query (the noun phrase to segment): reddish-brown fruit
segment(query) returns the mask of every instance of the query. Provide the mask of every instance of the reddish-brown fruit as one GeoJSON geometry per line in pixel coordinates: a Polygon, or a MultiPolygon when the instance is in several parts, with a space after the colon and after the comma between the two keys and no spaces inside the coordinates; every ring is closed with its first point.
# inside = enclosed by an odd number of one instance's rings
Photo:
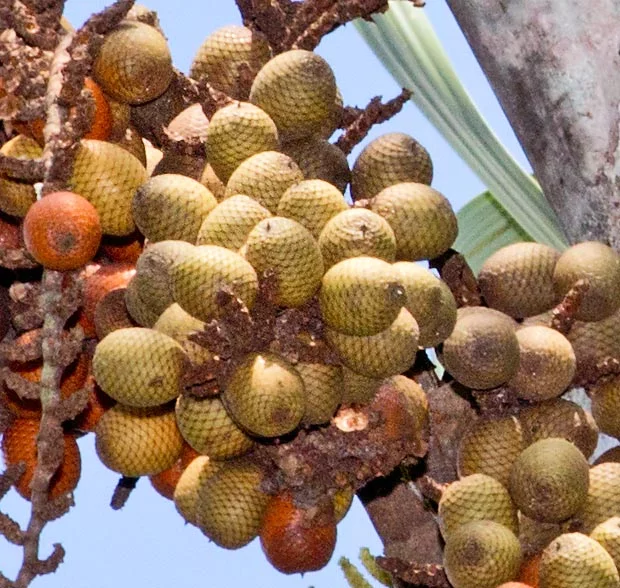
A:
{"type": "Polygon", "coordinates": [[[76,430],[84,432],[93,432],[100,419],[106,411],[117,403],[101,390],[94,382],[94,378],[91,373],[88,380],[92,380],[92,388],[85,408],[76,418],[72,423],[76,430]]]}
{"type": "Polygon", "coordinates": [[[144,238],[137,230],[133,233],[124,237],[104,236],[101,243],[100,253],[112,262],[122,262],[135,264],[143,250],[143,244],[144,238]]]}
{"type": "Polygon", "coordinates": [[[47,195],[32,205],[25,216],[23,227],[24,240],[27,248],[36,261],[47,268],[60,271],[78,269],[94,257],[101,241],[102,231],[99,216],[94,206],[80,195],[70,192],[55,192],[47,195]]]}
{"type": "Polygon", "coordinates": [[[178,459],[173,466],[157,474],[152,475],[149,477],[151,484],[156,491],[166,499],[173,500],[176,487],[179,480],[186,468],[194,459],[201,455],[186,443],[183,446],[182,452],[178,459]]]}
{"type": "Polygon", "coordinates": [[[333,512],[328,506],[324,509],[317,507],[305,509],[296,505],[289,494],[281,494],[273,497],[269,502],[265,512],[260,533],[261,546],[269,562],[281,572],[286,574],[301,573],[320,569],[327,564],[334,550],[336,541],[336,527],[333,512]]]}

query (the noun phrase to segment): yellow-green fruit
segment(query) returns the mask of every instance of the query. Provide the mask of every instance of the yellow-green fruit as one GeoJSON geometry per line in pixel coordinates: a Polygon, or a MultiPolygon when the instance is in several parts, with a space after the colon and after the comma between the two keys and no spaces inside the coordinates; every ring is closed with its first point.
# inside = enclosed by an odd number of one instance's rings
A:
{"type": "Polygon", "coordinates": [[[386,219],[394,231],[397,248],[396,256],[398,260],[412,261],[436,258],[453,245],[458,233],[458,229],[456,216],[447,198],[426,184],[407,182],[387,187],[377,194],[371,202],[371,209],[386,219]]]}
{"type": "Polygon", "coordinates": [[[502,583],[515,579],[521,564],[522,555],[518,539],[510,529],[496,522],[488,520],[468,522],[461,526],[449,536],[444,549],[444,566],[447,577],[454,588],[495,588],[502,583]]]}
{"type": "Polygon", "coordinates": [[[245,79],[252,80],[260,69],[271,57],[271,51],[266,38],[259,32],[240,25],[228,25],[215,30],[206,38],[196,53],[190,68],[190,77],[199,80],[203,79],[216,89],[236,99],[247,99],[247,90],[243,93],[245,79]]]}
{"type": "Polygon", "coordinates": [[[620,568],[620,516],[614,516],[596,526],[589,536],[599,543],[611,556],[617,569],[620,568]]]}
{"type": "Polygon", "coordinates": [[[598,381],[595,385],[590,388],[589,392],[592,402],[592,414],[601,432],[616,438],[620,438],[620,376],[616,375],[608,379],[598,381]]]}
{"type": "Polygon", "coordinates": [[[124,300],[127,311],[132,320],[140,326],[149,328],[153,326],[159,317],[155,309],[148,304],[148,297],[151,293],[148,289],[148,281],[144,280],[137,280],[135,274],[124,290],[124,300]]]}
{"type": "Polygon", "coordinates": [[[187,312],[200,320],[207,321],[222,315],[224,311],[218,300],[219,291],[230,292],[239,298],[248,308],[252,309],[258,290],[258,280],[255,270],[242,256],[225,248],[211,245],[196,246],[191,254],[186,256],[172,267],[171,272],[174,300],[187,312]]]}
{"type": "Polygon", "coordinates": [[[173,498],[176,508],[180,515],[189,523],[193,525],[197,525],[197,515],[199,488],[207,479],[218,471],[220,466],[218,462],[212,460],[207,456],[198,456],[188,465],[181,475],[175,488],[173,498]]]}
{"type": "Polygon", "coordinates": [[[263,514],[269,498],[260,488],[264,475],[259,466],[243,460],[224,463],[220,470],[201,484],[198,491],[198,503],[196,515],[198,525],[205,535],[219,546],[229,549],[236,549],[244,546],[257,536],[262,520],[263,514]]]}
{"type": "Polygon", "coordinates": [[[170,121],[166,129],[168,136],[175,141],[196,139],[202,141],[206,140],[206,134],[209,122],[200,103],[195,103],[184,109],[170,121]]]}
{"type": "Polygon", "coordinates": [[[517,330],[516,335],[519,343],[520,353],[519,369],[509,383],[519,398],[534,401],[547,400],[561,395],[570,384],[575,373],[576,365],[575,355],[571,345],[564,335],[553,329],[543,326],[529,326],[517,330]]]}
{"type": "Polygon", "coordinates": [[[576,522],[580,524],[584,533],[589,533],[598,525],[613,516],[617,516],[620,511],[620,463],[616,462],[605,462],[590,468],[590,484],[585,502],[574,518],[576,522]]]}
{"type": "Polygon", "coordinates": [[[106,35],[93,65],[93,76],[105,92],[118,101],[134,104],[140,104],[151,101],[165,92],[173,77],[172,59],[168,45],[163,35],[153,27],[143,23],[134,21],[125,21],[106,35]]]}
{"type": "Polygon", "coordinates": [[[276,214],[280,200],[287,189],[304,179],[303,172],[291,157],[276,151],[263,151],[246,159],[235,169],[227,183],[225,193],[226,197],[242,194],[249,196],[272,213],[276,214]]]}
{"type": "Polygon", "coordinates": [[[547,245],[531,242],[520,242],[503,247],[486,259],[479,273],[478,282],[483,295],[488,305],[515,318],[529,317],[546,311],[554,307],[562,299],[554,289],[553,274],[560,253],[547,245]]]}
{"type": "Polygon", "coordinates": [[[333,496],[334,512],[334,518],[336,523],[339,523],[347,514],[353,502],[355,495],[354,487],[346,486],[345,487],[338,489],[333,496]]]}
{"type": "Polygon", "coordinates": [[[330,267],[344,259],[361,256],[375,257],[390,262],[395,261],[396,247],[396,240],[392,229],[386,220],[374,212],[360,208],[351,208],[338,213],[327,222],[319,236],[318,242],[326,267],[330,267]]]}
{"type": "Polygon", "coordinates": [[[576,513],[584,503],[588,492],[589,476],[589,466],[582,452],[573,444],[563,438],[549,438],[535,442],[523,451],[514,463],[510,478],[509,487],[510,493],[517,507],[527,516],[545,522],[560,522],[567,519],[576,513]]]}
{"type": "Polygon", "coordinates": [[[201,174],[199,181],[211,191],[220,203],[225,197],[226,184],[218,177],[210,164],[207,164],[201,174]]]}
{"type": "Polygon", "coordinates": [[[521,410],[518,417],[522,427],[525,443],[529,445],[539,440],[554,437],[561,437],[571,442],[580,449],[586,458],[590,457],[596,448],[598,441],[598,429],[591,414],[575,403],[563,398],[558,398],[538,403],[521,410]]]}
{"type": "Polygon", "coordinates": [[[324,272],[323,261],[317,242],[306,228],[295,221],[282,217],[271,217],[261,221],[250,231],[244,247],[244,255],[259,275],[268,270],[275,272],[277,284],[275,303],[289,307],[297,307],[310,300],[319,287],[324,272]]]}
{"type": "Polygon", "coordinates": [[[429,425],[429,406],[428,399],[424,390],[417,382],[403,375],[396,375],[384,380],[382,386],[388,385],[394,387],[407,397],[407,403],[409,412],[414,415],[414,419],[416,423],[416,430],[421,431],[427,429],[429,425]]]}
{"type": "Polygon", "coordinates": [[[575,315],[577,319],[587,321],[598,321],[608,317],[617,311],[620,305],[620,255],[610,247],[599,242],[584,242],[572,246],[561,255],[555,267],[553,278],[557,293],[563,296],[573,287],[578,280],[583,279],[587,281],[589,286],[575,315]]]}
{"type": "Polygon", "coordinates": [[[343,365],[343,391],[342,404],[367,404],[372,400],[384,381],[382,378],[371,378],[355,372],[343,365]]]}
{"type": "Polygon", "coordinates": [[[76,154],[72,175],[69,181],[69,188],[89,200],[97,210],[104,234],[121,236],[130,234],[135,228],[132,212],[132,201],[137,188],[147,180],[146,170],[136,157],[118,145],[98,140],[82,140],[76,154]]]}
{"type": "Polygon", "coordinates": [[[351,190],[353,200],[370,199],[387,187],[404,182],[413,182],[430,185],[433,174],[432,162],[426,149],[410,136],[403,133],[387,133],[371,141],[362,151],[356,160],[352,169],[351,190]]]}
{"type": "Polygon", "coordinates": [[[459,443],[457,457],[457,466],[459,478],[476,473],[482,473],[493,477],[507,487],[513,464],[525,447],[521,425],[514,416],[490,420],[482,419],[474,422],[464,434],[459,443]]]}
{"type": "Polygon", "coordinates": [[[151,407],[163,404],[177,397],[180,392],[180,379],[185,363],[185,354],[180,344],[170,337],[156,331],[139,327],[116,329],[97,344],[92,363],[93,373],[98,385],[112,398],[125,405],[135,407],[151,407]]]}
{"type": "Polygon", "coordinates": [[[228,414],[219,397],[197,398],[187,395],[182,395],[177,399],[176,408],[177,424],[184,438],[191,447],[200,453],[207,455],[213,459],[220,460],[228,459],[245,454],[255,445],[254,441],[243,432],[235,423],[228,414]]]}
{"type": "Polygon", "coordinates": [[[191,334],[203,331],[205,326],[204,322],[197,319],[185,311],[176,303],[172,303],[159,317],[152,328],[171,337],[180,343],[184,349],[189,360],[194,363],[199,364],[207,361],[212,358],[211,352],[206,348],[190,339],[191,334]]]}
{"type": "Polygon", "coordinates": [[[326,332],[326,337],[331,346],[336,350],[345,365],[356,372],[368,377],[383,378],[399,374],[405,371],[413,365],[418,348],[419,329],[416,321],[406,309],[402,308],[393,323],[386,329],[377,334],[369,336],[357,336],[347,335],[328,328],[326,332]]]}
{"type": "Polygon", "coordinates": [[[216,111],[212,117],[207,131],[206,148],[207,159],[213,170],[221,181],[227,182],[235,170],[245,159],[260,152],[277,150],[279,144],[276,126],[268,114],[256,106],[246,102],[235,102],[216,111]]]}
{"type": "Polygon", "coordinates": [[[180,456],[183,446],[183,439],[176,424],[174,410],[168,407],[142,408],[133,408],[118,404],[105,412],[98,423],[95,432],[95,445],[98,456],[105,466],[125,476],[132,477],[156,474],[171,467],[180,456]]]}
{"type": "Polygon", "coordinates": [[[302,171],[304,179],[321,179],[335,186],[344,193],[350,181],[351,173],[346,156],[342,150],[335,145],[317,136],[313,136],[297,141],[287,142],[282,145],[282,151],[291,157],[302,171]]]}
{"type": "MultiPolygon", "coordinates": [[[[33,184],[22,180],[13,178],[8,173],[0,176],[0,211],[10,215],[21,217],[25,216],[29,208],[36,201],[36,194],[33,184]]],[[[0,154],[22,160],[33,160],[41,157],[43,151],[41,146],[34,139],[21,135],[17,135],[0,147],[0,154]]]]}
{"type": "Polygon", "coordinates": [[[132,210],[135,223],[142,234],[151,242],[166,240],[183,240],[194,244],[202,222],[208,214],[217,204],[215,197],[206,187],[194,179],[178,174],[164,174],[152,177],[138,189],[133,199],[132,210]]]}
{"type": "Polygon", "coordinates": [[[494,478],[483,474],[473,474],[451,483],[443,492],[438,507],[439,523],[442,536],[447,540],[462,525],[473,520],[490,520],[503,525],[517,535],[518,529],[517,510],[506,488],[494,478]]]}
{"type": "Polygon", "coordinates": [[[505,383],[516,374],[519,364],[519,346],[514,327],[501,315],[490,309],[481,309],[458,317],[452,333],[443,343],[442,356],[446,370],[460,383],[472,389],[489,389],[505,383]]]}
{"type": "Polygon", "coordinates": [[[348,209],[349,207],[342,194],[335,186],[323,180],[318,179],[302,180],[288,188],[278,203],[277,214],[295,220],[307,228],[317,240],[324,227],[330,219],[339,213],[348,209]]]}
{"type": "Polygon", "coordinates": [[[397,273],[392,265],[381,259],[363,256],[346,259],[331,267],[324,275],[319,293],[319,300],[322,316],[327,326],[347,335],[366,336],[376,334],[386,329],[394,322],[406,300],[406,295],[397,273]]]}
{"type": "Polygon", "coordinates": [[[586,535],[579,533],[565,533],[551,542],[542,554],[539,566],[539,588],[617,588],[620,584],[620,578],[612,558],[600,544],[586,535]]]}
{"type": "Polygon", "coordinates": [[[344,108],[343,97],[339,89],[337,88],[335,101],[332,107],[331,114],[329,118],[317,133],[318,136],[324,139],[329,139],[340,126],[342,122],[344,108]]]}
{"type": "Polygon", "coordinates": [[[288,138],[301,138],[317,133],[328,124],[332,114],[337,92],[335,77],[328,63],[319,55],[310,51],[297,49],[283,52],[273,58],[263,66],[254,79],[250,93],[250,101],[265,110],[272,118],[276,124],[280,133],[288,138]]]}
{"type": "Polygon", "coordinates": [[[263,437],[274,437],[283,435],[293,430],[300,424],[305,408],[305,392],[302,378],[292,365],[279,356],[271,353],[251,353],[235,369],[222,396],[223,403],[235,421],[248,432],[263,437]]]}
{"type": "Polygon", "coordinates": [[[317,425],[329,422],[342,400],[343,390],[343,376],[341,366],[300,362],[295,364],[295,368],[301,377],[303,382],[305,394],[305,409],[302,424],[307,425],[317,425]]]}
{"type": "Polygon", "coordinates": [[[398,271],[401,282],[405,288],[407,299],[405,307],[417,321],[420,330],[419,341],[419,346],[425,348],[434,347],[445,340],[452,333],[457,317],[457,306],[453,295],[446,283],[438,278],[430,271],[413,262],[396,262],[393,267],[398,271]]]}

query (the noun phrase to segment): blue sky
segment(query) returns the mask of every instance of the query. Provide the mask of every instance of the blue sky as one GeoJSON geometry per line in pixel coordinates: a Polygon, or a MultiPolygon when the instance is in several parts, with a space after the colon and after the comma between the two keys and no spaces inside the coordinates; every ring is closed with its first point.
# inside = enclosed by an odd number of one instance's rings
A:
{"type": "MultiPolygon", "coordinates": [[[[65,517],[47,526],[43,538],[43,555],[47,554],[53,542],[61,541],[68,554],[56,574],[37,579],[32,586],[44,588],[106,588],[132,586],[155,588],[218,588],[247,585],[257,588],[303,587],[332,588],[347,586],[336,563],[342,554],[356,561],[360,547],[367,546],[375,554],[381,553],[381,544],[364,510],[357,501],[338,529],[338,541],[335,555],[325,570],[303,576],[284,576],[275,571],[263,557],[258,540],[240,551],[226,551],[210,543],[197,529],[185,524],[170,502],[158,496],[147,479],[140,480],[124,511],[114,512],[107,506],[118,477],[99,462],[94,452],[93,435],[79,440],[83,463],[82,477],[75,494],[76,505],[65,517]]],[[[327,37],[317,50],[331,64],[346,104],[363,106],[376,94],[388,99],[398,94],[399,89],[352,26],[348,25],[327,37]]],[[[145,4],[158,12],[163,29],[167,36],[176,67],[187,73],[194,54],[206,36],[220,26],[240,22],[234,0],[146,0],[145,4]]],[[[401,113],[379,128],[373,130],[365,142],[385,132],[400,131],[412,135],[428,149],[434,162],[435,174],[433,186],[447,196],[456,210],[485,188],[411,102],[401,113]]],[[[426,10],[465,85],[496,133],[521,163],[525,162],[517,142],[472,54],[443,0],[431,0],[426,10]]],[[[107,5],[106,0],[67,0],[65,15],[77,27],[91,14],[107,5]]],[[[0,571],[13,578],[19,566],[22,552],[0,538],[0,571]]],[[[28,519],[28,504],[12,490],[0,506],[25,525],[28,519]]],[[[354,161],[359,148],[352,153],[350,163],[354,161]]]]}

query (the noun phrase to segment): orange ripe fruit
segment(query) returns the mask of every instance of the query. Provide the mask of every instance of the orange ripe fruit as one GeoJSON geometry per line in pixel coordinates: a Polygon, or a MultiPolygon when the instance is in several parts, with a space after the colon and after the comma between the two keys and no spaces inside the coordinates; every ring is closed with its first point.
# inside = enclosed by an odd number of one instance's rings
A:
{"type": "Polygon", "coordinates": [[[285,493],[271,497],[265,512],[260,532],[261,546],[269,562],[279,571],[286,574],[301,573],[318,570],[327,564],[333,553],[336,542],[336,525],[332,508],[322,509],[318,508],[304,509],[296,505],[289,494],[285,493]]]}
{"type": "Polygon", "coordinates": [[[76,417],[72,423],[74,429],[83,432],[93,432],[100,419],[106,411],[117,403],[98,387],[94,382],[94,377],[90,373],[88,378],[93,381],[93,386],[89,396],[87,404],[84,410],[76,417]]]}
{"type": "Polygon", "coordinates": [[[539,553],[524,559],[519,572],[518,579],[521,582],[525,583],[533,588],[538,588],[539,584],[539,567],[541,558],[541,554],[539,553]]]}
{"type": "MultiPolygon", "coordinates": [[[[28,419],[16,419],[9,426],[4,433],[2,441],[2,449],[4,461],[8,465],[24,462],[26,468],[16,485],[17,492],[26,500],[30,500],[31,494],[30,486],[34,473],[37,461],[37,438],[39,427],[39,421],[28,419]]],[[[73,491],[76,487],[81,473],[81,462],[79,450],[76,440],[73,436],[65,434],[63,438],[64,442],[64,455],[61,464],[51,479],[48,493],[49,499],[54,499],[73,491]]]]}
{"type": "Polygon", "coordinates": [[[182,451],[180,456],[173,466],[157,474],[151,475],[149,478],[154,489],[161,495],[169,500],[173,500],[175,488],[181,476],[189,464],[201,454],[196,451],[188,444],[184,443],[182,451]]]}
{"type": "Polygon", "coordinates": [[[93,205],[80,195],[70,192],[55,192],[45,196],[30,207],[24,219],[23,232],[26,247],[35,260],[47,268],[60,271],[77,269],[92,259],[96,253],[101,240],[102,232],[98,213],[93,205]]]}
{"type": "Polygon", "coordinates": [[[144,237],[136,231],[127,236],[121,237],[111,236],[107,235],[103,237],[100,249],[100,254],[104,255],[109,260],[113,262],[119,262],[136,263],[143,249],[143,245],[144,237]]]}

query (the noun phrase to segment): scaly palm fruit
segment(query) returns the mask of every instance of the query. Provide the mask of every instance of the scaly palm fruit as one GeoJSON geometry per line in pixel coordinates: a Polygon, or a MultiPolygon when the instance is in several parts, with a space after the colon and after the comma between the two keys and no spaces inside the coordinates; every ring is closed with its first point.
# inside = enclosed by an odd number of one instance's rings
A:
{"type": "Polygon", "coordinates": [[[368,336],[354,336],[344,334],[332,329],[326,329],[326,337],[331,346],[337,351],[344,364],[350,369],[367,377],[384,378],[402,373],[413,365],[418,348],[419,329],[416,321],[406,309],[402,308],[393,323],[386,329],[377,334],[368,336]]]}
{"type": "Polygon", "coordinates": [[[320,306],[323,319],[327,326],[347,335],[366,336],[376,334],[386,329],[394,322],[406,300],[405,291],[392,265],[383,260],[363,256],[346,259],[329,268],[323,277],[319,297],[320,306]]]}
{"type": "Polygon", "coordinates": [[[225,197],[226,185],[217,175],[210,164],[208,162],[202,172],[199,181],[211,191],[220,203],[225,197]]]}
{"type": "Polygon", "coordinates": [[[174,75],[170,51],[165,38],[157,29],[141,22],[125,21],[106,35],[93,65],[93,76],[102,89],[114,99],[131,104],[139,104],[151,101],[165,92],[174,75]]]}
{"type": "MultiPolygon", "coordinates": [[[[131,108],[129,104],[115,100],[109,96],[107,96],[109,106],[112,120],[112,126],[108,140],[112,142],[121,142],[125,137],[126,131],[130,128],[131,108]]],[[[141,137],[139,142],[142,143],[141,137]]],[[[144,144],[142,148],[144,152],[144,144]]]]}
{"type": "Polygon", "coordinates": [[[184,444],[183,449],[179,457],[173,466],[157,474],[149,476],[149,480],[154,490],[159,494],[169,500],[173,500],[174,492],[179,479],[186,468],[199,454],[192,448],[188,444],[184,444]]]}
{"type": "Polygon", "coordinates": [[[255,464],[244,460],[237,460],[224,463],[218,471],[199,485],[196,515],[197,524],[206,536],[222,547],[229,549],[236,549],[244,546],[258,535],[263,516],[269,497],[260,488],[265,473],[255,464]]]}
{"type": "Polygon", "coordinates": [[[503,525],[517,535],[518,528],[517,510],[506,488],[494,478],[483,474],[473,474],[451,483],[443,492],[438,505],[439,526],[444,539],[448,540],[452,533],[465,523],[476,520],[490,520],[503,525]]]}
{"type": "Polygon", "coordinates": [[[268,270],[274,271],[277,280],[276,303],[282,306],[297,307],[309,301],[319,288],[324,271],[323,261],[318,244],[309,231],[296,221],[282,217],[272,217],[260,221],[249,233],[244,248],[244,257],[254,268],[259,275],[268,270]]]}
{"type": "Polygon", "coordinates": [[[372,400],[382,384],[384,380],[380,378],[371,378],[355,372],[343,365],[343,391],[342,404],[367,404],[372,400]]]}
{"type": "Polygon", "coordinates": [[[403,375],[397,375],[386,379],[382,382],[382,387],[387,385],[394,387],[402,393],[407,399],[407,404],[409,412],[414,416],[414,422],[416,423],[415,430],[420,431],[427,429],[429,426],[429,406],[428,399],[424,390],[417,382],[403,375]]]}
{"type": "Polygon", "coordinates": [[[330,117],[326,121],[325,123],[317,133],[320,138],[328,140],[340,126],[342,122],[344,107],[343,97],[339,89],[337,88],[335,100],[333,104],[330,117]]]}
{"type": "Polygon", "coordinates": [[[491,420],[481,419],[473,423],[464,434],[459,443],[457,457],[457,466],[459,478],[476,473],[482,473],[493,477],[507,487],[510,478],[510,474],[513,464],[522,451],[526,447],[521,426],[517,418],[511,416],[491,420]]]}
{"type": "Polygon", "coordinates": [[[294,365],[302,379],[305,392],[305,408],[302,425],[316,425],[328,423],[336,411],[342,400],[343,390],[343,376],[341,367],[332,365],[299,362],[294,365]]]}
{"type": "Polygon", "coordinates": [[[247,355],[234,371],[222,396],[225,407],[240,426],[252,434],[264,437],[276,437],[291,432],[300,424],[305,408],[305,391],[302,378],[292,365],[279,356],[271,353],[252,353],[247,355]]]}
{"type": "Polygon", "coordinates": [[[343,519],[351,508],[355,496],[355,492],[352,486],[345,486],[335,491],[333,498],[334,518],[337,525],[343,519]]]}
{"type": "Polygon", "coordinates": [[[455,241],[458,231],[456,216],[447,198],[426,184],[407,182],[389,186],[377,194],[371,202],[371,209],[386,219],[394,231],[397,248],[397,260],[412,261],[435,258],[445,252],[455,241]]]}
{"type": "Polygon", "coordinates": [[[157,331],[167,335],[179,342],[185,351],[188,358],[192,363],[200,364],[212,359],[212,353],[206,348],[190,339],[190,334],[203,331],[205,327],[205,323],[192,316],[181,308],[177,303],[173,303],[162,313],[154,324],[152,328],[157,331]]]}
{"type": "Polygon", "coordinates": [[[186,311],[193,316],[206,322],[222,314],[223,310],[218,303],[218,294],[222,289],[230,291],[241,300],[251,310],[258,291],[258,280],[255,270],[242,256],[225,248],[211,245],[203,245],[194,247],[193,252],[174,265],[171,272],[174,300],[186,311]]]}
{"type": "Polygon", "coordinates": [[[419,341],[420,347],[427,348],[434,347],[445,340],[452,333],[457,317],[457,308],[455,299],[447,285],[430,271],[413,262],[396,262],[393,267],[398,270],[400,279],[405,288],[407,299],[405,307],[417,321],[420,330],[419,341]]]}
{"type": "Polygon", "coordinates": [[[451,335],[443,341],[442,358],[446,369],[458,382],[472,389],[489,389],[505,383],[515,375],[519,366],[519,345],[514,327],[497,311],[481,309],[457,316],[457,320],[451,335]]]}
{"type": "Polygon", "coordinates": [[[600,544],[586,535],[579,533],[566,533],[556,539],[543,551],[539,567],[539,588],[605,588],[617,588],[620,584],[620,578],[612,558],[600,544]]]}
{"type": "Polygon", "coordinates": [[[192,62],[190,69],[190,77],[197,80],[205,80],[213,87],[233,98],[244,100],[248,98],[247,93],[242,91],[246,75],[251,81],[264,64],[268,62],[271,56],[270,46],[264,35],[257,31],[238,25],[229,25],[216,29],[203,41],[192,62]],[[242,68],[247,68],[246,74],[242,68]]]}
{"type": "Polygon", "coordinates": [[[543,326],[529,326],[517,330],[516,335],[519,343],[520,353],[519,369],[509,383],[519,398],[534,401],[547,400],[561,395],[569,386],[574,376],[576,367],[576,359],[572,346],[565,336],[553,329],[543,326]]]}
{"type": "Polygon", "coordinates": [[[499,584],[515,579],[518,573],[522,558],[521,549],[517,538],[513,532],[505,526],[491,520],[478,520],[463,524],[449,536],[444,549],[444,568],[449,581],[454,588],[496,588],[499,584]]]}
{"type": "Polygon", "coordinates": [[[95,431],[95,445],[98,456],[105,466],[125,476],[132,477],[156,474],[172,466],[181,454],[184,442],[176,423],[174,410],[168,406],[149,408],[135,408],[117,404],[105,412],[98,422],[95,431]]]}
{"type": "Polygon", "coordinates": [[[217,460],[227,459],[246,454],[256,443],[238,427],[228,414],[219,397],[197,398],[187,395],[182,395],[177,399],[176,410],[177,424],[184,438],[190,446],[200,453],[217,460]]]}
{"type": "Polygon", "coordinates": [[[95,307],[94,318],[94,322],[97,339],[101,340],[108,334],[117,329],[136,326],[128,312],[125,302],[125,288],[120,288],[109,292],[99,300],[95,307]]]}
{"type": "Polygon", "coordinates": [[[524,318],[542,313],[554,307],[562,299],[554,289],[553,274],[560,253],[547,245],[531,242],[520,242],[503,247],[486,259],[479,273],[478,282],[483,295],[488,305],[515,318],[524,318]]]}
{"type": "Polygon", "coordinates": [[[186,108],[173,118],[168,125],[166,130],[169,137],[174,140],[184,140],[197,139],[201,141],[205,141],[209,121],[200,103],[195,103],[186,108]]]}
{"type": "Polygon", "coordinates": [[[511,496],[518,507],[526,516],[545,522],[560,522],[574,515],[584,504],[588,492],[589,476],[589,466],[582,452],[573,444],[563,438],[548,438],[535,442],[523,451],[514,463],[510,478],[509,487],[511,496]]]}
{"type": "Polygon", "coordinates": [[[617,569],[620,568],[620,516],[614,516],[596,526],[589,536],[599,543],[611,556],[617,569]]]}
{"type": "Polygon", "coordinates": [[[319,236],[318,242],[326,267],[330,267],[344,259],[361,256],[375,257],[390,262],[395,261],[396,247],[396,240],[394,232],[388,222],[379,215],[369,210],[358,208],[350,208],[339,213],[332,217],[325,225],[319,236]]]}
{"type": "MultiPolygon", "coordinates": [[[[206,163],[206,156],[202,154],[195,155],[183,153],[179,153],[172,150],[163,151],[163,156],[157,163],[150,174],[150,177],[168,174],[177,174],[198,181],[201,176],[206,163]]],[[[204,144],[204,139],[200,141],[204,144]]]]}
{"type": "Polygon", "coordinates": [[[254,105],[246,102],[235,102],[217,110],[212,117],[207,130],[206,147],[206,153],[207,159],[219,179],[227,183],[231,175],[244,160],[260,152],[277,150],[279,144],[277,127],[265,111],[254,105]]]}
{"type": "Polygon", "coordinates": [[[321,179],[335,186],[344,193],[350,181],[351,173],[346,156],[342,150],[335,145],[317,136],[312,136],[301,140],[282,143],[282,151],[293,159],[301,170],[305,179],[321,179]]]}
{"type": "Polygon", "coordinates": [[[352,170],[351,191],[353,200],[370,199],[387,187],[404,182],[413,182],[430,185],[433,174],[433,166],[429,155],[425,148],[410,136],[403,133],[388,133],[378,137],[369,143],[361,152],[355,162],[352,170]]]}
{"type": "Polygon", "coordinates": [[[199,488],[207,479],[218,471],[220,467],[220,463],[211,459],[207,456],[200,456],[195,458],[186,468],[179,479],[175,488],[173,498],[176,508],[180,515],[189,523],[193,525],[197,525],[197,515],[199,488]]]}
{"type": "Polygon", "coordinates": [[[243,246],[251,230],[262,220],[271,217],[271,213],[254,199],[242,194],[238,194],[229,197],[218,204],[207,216],[200,227],[196,241],[196,245],[216,245],[237,251],[243,246]]]}
{"type": "Polygon", "coordinates": [[[331,118],[337,93],[336,81],[330,65],[319,55],[310,51],[297,49],[283,52],[266,63],[256,75],[250,93],[250,101],[265,110],[275,122],[279,132],[282,136],[290,139],[307,137],[321,131],[331,118]]]}
{"type": "Polygon", "coordinates": [[[111,143],[95,140],[82,140],[77,152],[72,175],[69,181],[69,188],[89,200],[97,210],[104,234],[121,236],[130,234],[135,228],[132,212],[132,202],[136,189],[147,180],[146,170],[136,158],[123,148],[111,143]]]}
{"type": "Polygon", "coordinates": [[[280,200],[277,210],[277,214],[295,220],[307,228],[317,240],[326,223],[338,213],[350,209],[342,194],[336,187],[323,180],[317,179],[299,181],[287,189],[280,200]]]}
{"type": "Polygon", "coordinates": [[[592,402],[592,414],[601,432],[616,438],[620,438],[620,376],[617,375],[605,380],[600,380],[590,388],[589,392],[592,402]]]}
{"type": "Polygon", "coordinates": [[[152,177],[138,189],[133,199],[132,210],[135,223],[142,234],[151,242],[167,240],[183,240],[194,244],[202,222],[209,213],[218,204],[215,196],[203,185],[194,179],[178,174],[164,174],[152,177]]]}
{"type": "Polygon", "coordinates": [[[92,364],[93,372],[98,385],[113,399],[125,405],[135,407],[152,407],[161,405],[177,397],[181,392],[180,379],[187,358],[181,345],[169,336],[151,329],[133,327],[113,331],[97,344],[92,364]]]}
{"type": "Polygon", "coordinates": [[[154,308],[148,305],[146,298],[150,293],[148,289],[149,283],[145,280],[137,280],[135,275],[124,290],[124,300],[127,311],[133,322],[142,327],[149,328],[153,326],[159,317],[159,315],[154,308]]]}
{"type": "Polygon", "coordinates": [[[529,445],[539,440],[552,437],[561,437],[571,442],[580,449],[586,458],[590,457],[596,448],[598,441],[598,429],[591,414],[575,403],[563,398],[557,398],[547,401],[541,402],[525,408],[519,412],[518,417],[522,427],[525,443],[529,445]]]}
{"type": "Polygon", "coordinates": [[[263,151],[247,158],[235,169],[227,183],[225,193],[226,197],[242,194],[249,196],[266,208],[273,214],[277,212],[280,199],[287,190],[304,179],[303,173],[297,164],[288,155],[275,151],[263,151]]]}
{"type": "Polygon", "coordinates": [[[585,502],[580,510],[575,515],[574,520],[581,525],[581,530],[585,533],[589,533],[598,525],[613,516],[617,516],[620,511],[620,469],[620,462],[605,462],[590,468],[590,484],[585,502]]]}
{"type": "MultiPolygon", "coordinates": [[[[30,207],[36,200],[36,194],[33,184],[13,178],[6,174],[0,177],[0,211],[13,216],[24,217],[30,207]]],[[[0,147],[0,154],[22,160],[33,160],[41,157],[43,151],[41,146],[34,140],[24,135],[17,135],[0,147]]]]}
{"type": "Polygon", "coordinates": [[[610,247],[599,242],[580,242],[566,250],[558,260],[554,272],[553,278],[557,294],[564,296],[571,289],[578,280],[583,279],[587,280],[589,286],[575,315],[577,319],[587,321],[598,321],[608,317],[620,309],[620,255],[610,247]]]}

